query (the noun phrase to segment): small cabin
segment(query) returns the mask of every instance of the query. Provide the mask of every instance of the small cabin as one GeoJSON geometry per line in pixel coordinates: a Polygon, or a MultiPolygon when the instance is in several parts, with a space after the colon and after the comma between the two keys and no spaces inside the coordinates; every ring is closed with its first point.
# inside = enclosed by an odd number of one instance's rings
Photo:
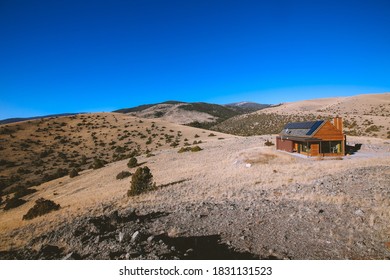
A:
{"type": "Polygon", "coordinates": [[[327,120],[321,120],[306,122],[295,122],[286,124],[283,129],[276,138],[276,149],[286,151],[291,153],[295,152],[301,154],[309,156],[345,156],[345,151],[346,137],[343,131],[342,117],[335,117],[333,123],[327,120]]]}

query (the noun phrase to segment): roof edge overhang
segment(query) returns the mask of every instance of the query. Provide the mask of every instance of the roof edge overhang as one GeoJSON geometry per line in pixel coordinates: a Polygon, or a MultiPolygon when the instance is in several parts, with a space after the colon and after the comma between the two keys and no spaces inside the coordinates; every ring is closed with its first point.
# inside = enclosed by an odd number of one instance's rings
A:
{"type": "Polygon", "coordinates": [[[311,142],[315,142],[322,141],[321,139],[317,138],[298,137],[290,136],[283,136],[279,135],[279,136],[281,139],[282,140],[290,140],[294,141],[311,142]]]}
{"type": "Polygon", "coordinates": [[[312,136],[315,136],[320,129],[328,122],[330,121],[327,120],[322,120],[321,126],[320,124],[319,126],[316,130],[311,133],[312,136]]]}

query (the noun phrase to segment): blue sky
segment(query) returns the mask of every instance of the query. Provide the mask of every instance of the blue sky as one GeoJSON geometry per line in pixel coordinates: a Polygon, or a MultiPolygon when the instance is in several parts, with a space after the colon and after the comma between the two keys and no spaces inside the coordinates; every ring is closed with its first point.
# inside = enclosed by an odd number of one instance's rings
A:
{"type": "Polygon", "coordinates": [[[316,98],[390,91],[390,1],[331,1],[259,1],[148,0],[116,1],[82,0],[42,1],[0,0],[0,119],[68,112],[110,111],[120,108],[171,100],[215,102],[221,104],[245,100],[263,103],[276,103],[316,98]]]}

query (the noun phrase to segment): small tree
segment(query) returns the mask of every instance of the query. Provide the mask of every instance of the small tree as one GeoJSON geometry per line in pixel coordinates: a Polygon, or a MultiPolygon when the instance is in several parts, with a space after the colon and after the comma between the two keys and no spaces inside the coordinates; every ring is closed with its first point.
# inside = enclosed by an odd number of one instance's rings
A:
{"type": "Polygon", "coordinates": [[[129,171],[121,171],[121,172],[117,174],[116,179],[120,180],[128,177],[132,175],[129,171]]]}
{"type": "Polygon", "coordinates": [[[138,162],[136,158],[135,157],[131,157],[127,165],[129,168],[132,168],[137,166],[138,162]]]}
{"type": "Polygon", "coordinates": [[[23,216],[23,220],[30,220],[36,217],[44,215],[50,212],[55,211],[60,209],[60,205],[50,200],[46,200],[46,199],[41,198],[36,201],[34,206],[28,210],[28,212],[24,215],[23,216]]]}
{"type": "Polygon", "coordinates": [[[27,202],[28,201],[26,201],[22,199],[16,198],[15,197],[10,199],[9,199],[5,201],[4,211],[5,210],[9,210],[20,206],[27,202]]]}
{"type": "Polygon", "coordinates": [[[100,160],[102,159],[96,158],[95,158],[93,163],[92,166],[93,169],[98,169],[104,167],[104,161],[100,160]]]}
{"type": "Polygon", "coordinates": [[[274,144],[274,143],[268,140],[266,140],[264,144],[266,145],[264,146],[273,146],[274,144]]]}
{"type": "Polygon", "coordinates": [[[69,174],[70,178],[73,178],[79,175],[76,169],[72,169],[69,174]]]}
{"type": "Polygon", "coordinates": [[[82,155],[80,164],[83,165],[87,163],[87,157],[84,155],[82,155]]]}
{"type": "Polygon", "coordinates": [[[154,184],[153,181],[153,176],[150,171],[150,169],[146,166],[144,167],[139,167],[136,171],[132,176],[131,187],[129,191],[128,189],[127,195],[129,196],[133,196],[138,195],[145,192],[150,191],[156,188],[155,182],[154,184]]]}

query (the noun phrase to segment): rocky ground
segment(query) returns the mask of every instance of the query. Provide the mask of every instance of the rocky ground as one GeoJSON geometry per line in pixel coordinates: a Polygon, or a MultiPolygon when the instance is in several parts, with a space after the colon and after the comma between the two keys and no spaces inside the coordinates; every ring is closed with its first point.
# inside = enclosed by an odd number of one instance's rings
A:
{"type": "Polygon", "coordinates": [[[217,203],[206,200],[200,204],[188,203],[173,207],[141,207],[137,209],[130,208],[117,211],[106,205],[105,214],[97,216],[86,216],[64,225],[54,231],[35,238],[23,250],[13,250],[0,253],[1,259],[189,259],[390,259],[389,234],[389,214],[377,209],[373,198],[377,197],[390,198],[390,190],[387,186],[390,181],[390,167],[383,167],[363,168],[354,174],[339,174],[335,176],[328,176],[309,185],[295,184],[289,197],[280,197],[283,190],[275,189],[254,194],[250,192],[246,193],[246,203],[239,203],[233,199],[217,203]],[[364,207],[356,208],[353,200],[365,200],[364,207]],[[376,174],[384,174],[378,181],[376,174]],[[328,200],[318,200],[322,196],[328,200]],[[314,195],[317,199],[314,203],[314,195]]]}

